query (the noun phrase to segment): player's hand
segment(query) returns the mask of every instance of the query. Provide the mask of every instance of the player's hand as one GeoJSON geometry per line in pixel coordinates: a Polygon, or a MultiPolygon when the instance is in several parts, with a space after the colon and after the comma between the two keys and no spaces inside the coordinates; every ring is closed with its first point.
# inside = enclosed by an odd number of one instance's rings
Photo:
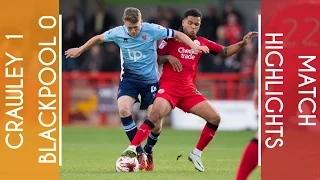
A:
{"type": "Polygon", "coordinates": [[[80,48],[70,48],[72,49],[67,49],[69,50],[65,51],[66,58],[76,58],[80,56],[81,55],[81,51],[80,48]]]}
{"type": "Polygon", "coordinates": [[[180,60],[173,56],[169,55],[167,57],[169,62],[172,66],[174,71],[179,72],[183,71],[182,70],[182,66],[180,60]]]}
{"type": "Polygon", "coordinates": [[[249,32],[248,34],[243,37],[243,42],[246,44],[250,43],[252,39],[258,35],[258,32],[249,32]]]}
{"type": "Polygon", "coordinates": [[[193,51],[197,53],[202,51],[204,53],[209,53],[210,51],[208,47],[206,46],[200,46],[196,45],[196,46],[192,48],[193,51]]]}

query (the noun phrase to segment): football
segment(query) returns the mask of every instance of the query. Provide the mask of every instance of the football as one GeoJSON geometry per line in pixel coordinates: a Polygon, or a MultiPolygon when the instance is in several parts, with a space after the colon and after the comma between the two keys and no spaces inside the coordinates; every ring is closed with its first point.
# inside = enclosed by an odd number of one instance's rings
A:
{"type": "Polygon", "coordinates": [[[139,163],[137,159],[138,158],[132,158],[123,156],[119,158],[118,159],[116,162],[116,171],[119,172],[137,172],[139,169],[139,163]]]}

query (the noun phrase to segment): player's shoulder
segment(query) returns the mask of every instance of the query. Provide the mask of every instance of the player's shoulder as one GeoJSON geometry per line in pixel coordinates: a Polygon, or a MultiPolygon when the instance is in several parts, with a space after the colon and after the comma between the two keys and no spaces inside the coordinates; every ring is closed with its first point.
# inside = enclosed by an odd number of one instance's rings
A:
{"type": "Polygon", "coordinates": [[[183,45],[183,43],[174,38],[168,38],[164,39],[161,41],[165,41],[166,44],[177,44],[182,43],[183,45]]]}
{"type": "Polygon", "coordinates": [[[143,22],[142,25],[142,29],[146,30],[154,28],[154,27],[153,23],[145,22],[143,22]]]}
{"type": "Polygon", "coordinates": [[[115,27],[114,27],[106,31],[105,33],[109,34],[112,33],[116,35],[118,35],[124,33],[125,31],[123,26],[117,26],[115,27]]]}
{"type": "Polygon", "coordinates": [[[208,39],[202,36],[197,36],[196,39],[199,40],[208,40],[208,39]]]}
{"type": "Polygon", "coordinates": [[[204,44],[210,43],[211,44],[219,44],[211,40],[201,36],[199,36],[195,39],[198,40],[200,42],[202,42],[204,44]]]}
{"type": "Polygon", "coordinates": [[[111,31],[117,31],[122,30],[123,32],[124,28],[124,25],[120,25],[122,26],[117,26],[110,29],[108,30],[111,31]]]}
{"type": "Polygon", "coordinates": [[[142,28],[149,29],[166,29],[166,28],[158,24],[146,22],[143,22],[142,24],[142,28]]]}
{"type": "Polygon", "coordinates": [[[209,40],[206,38],[201,36],[197,36],[197,38],[193,41],[198,41],[203,43],[207,43],[209,40]]]}

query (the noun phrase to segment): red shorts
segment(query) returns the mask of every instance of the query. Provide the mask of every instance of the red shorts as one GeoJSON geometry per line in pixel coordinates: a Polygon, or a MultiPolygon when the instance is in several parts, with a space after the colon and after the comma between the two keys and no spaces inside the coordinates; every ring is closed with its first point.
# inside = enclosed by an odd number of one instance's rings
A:
{"type": "Polygon", "coordinates": [[[161,85],[160,83],[160,87],[156,96],[156,97],[160,97],[165,99],[169,101],[173,110],[176,106],[185,112],[189,112],[190,109],[199,103],[203,101],[207,100],[196,88],[192,87],[179,87],[162,83],[161,85]]]}

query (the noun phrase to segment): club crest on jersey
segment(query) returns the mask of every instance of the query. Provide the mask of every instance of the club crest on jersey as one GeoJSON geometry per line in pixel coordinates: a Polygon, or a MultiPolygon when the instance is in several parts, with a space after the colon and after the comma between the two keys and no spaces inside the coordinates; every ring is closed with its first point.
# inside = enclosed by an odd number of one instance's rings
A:
{"type": "Polygon", "coordinates": [[[145,35],[142,35],[142,39],[145,40],[147,39],[147,35],[143,34],[145,35]]]}

